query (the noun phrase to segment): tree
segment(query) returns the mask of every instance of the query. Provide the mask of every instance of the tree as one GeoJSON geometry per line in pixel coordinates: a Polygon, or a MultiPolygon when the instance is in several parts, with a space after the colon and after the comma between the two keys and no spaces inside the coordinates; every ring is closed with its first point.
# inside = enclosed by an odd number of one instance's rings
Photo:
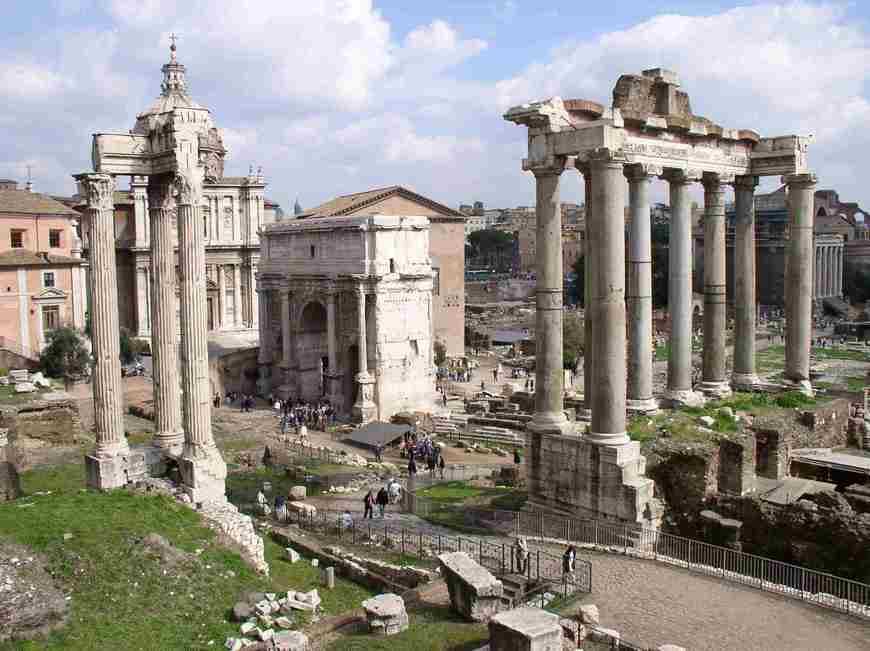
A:
{"type": "Polygon", "coordinates": [[[577,258],[572,266],[572,270],[576,276],[574,288],[574,298],[579,305],[585,308],[586,304],[585,295],[585,255],[584,255],[577,258]]]}
{"type": "Polygon", "coordinates": [[[91,363],[91,357],[86,347],[85,342],[79,331],[74,328],[66,326],[47,332],[48,343],[40,355],[40,368],[45,375],[52,377],[63,377],[66,381],[86,373],[91,363]]]}
{"type": "Polygon", "coordinates": [[[584,352],[584,337],[585,333],[584,324],[576,315],[566,314],[563,319],[563,367],[567,370],[571,370],[575,369],[579,358],[583,356],[584,352]]]}
{"type": "Polygon", "coordinates": [[[465,250],[470,254],[470,258],[474,260],[479,264],[495,268],[500,271],[509,269],[513,257],[514,237],[510,233],[489,229],[482,229],[472,233],[467,237],[471,248],[465,250]]]}
{"type": "Polygon", "coordinates": [[[128,331],[124,328],[120,328],[119,348],[120,352],[120,361],[124,364],[129,364],[135,360],[135,352],[133,343],[128,331]]]}
{"type": "Polygon", "coordinates": [[[669,260],[669,223],[653,222],[651,235],[652,243],[652,295],[654,308],[666,307],[668,303],[668,280],[669,274],[668,270],[669,260]]]}
{"type": "Polygon", "coordinates": [[[436,366],[440,367],[446,362],[447,358],[447,351],[446,346],[441,340],[436,340],[433,347],[434,353],[434,361],[436,366]]]}

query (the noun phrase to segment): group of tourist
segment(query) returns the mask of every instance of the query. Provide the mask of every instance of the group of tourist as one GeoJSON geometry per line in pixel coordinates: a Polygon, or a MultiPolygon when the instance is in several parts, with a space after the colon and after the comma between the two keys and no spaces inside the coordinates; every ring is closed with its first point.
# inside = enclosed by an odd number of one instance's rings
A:
{"type": "MultiPolygon", "coordinates": [[[[529,570],[530,551],[526,537],[519,536],[513,546],[513,553],[515,560],[517,573],[523,575],[529,570]]],[[[568,546],[562,556],[562,570],[565,575],[573,575],[576,568],[577,550],[573,544],[568,546]]]]}
{"type": "Polygon", "coordinates": [[[317,403],[310,403],[302,401],[295,402],[291,399],[283,400],[270,396],[270,401],[276,414],[280,420],[281,435],[286,435],[288,428],[298,431],[303,427],[324,431],[328,425],[335,425],[336,411],[328,401],[324,401],[317,403]]]}
{"type": "MultiPolygon", "coordinates": [[[[255,407],[255,396],[248,394],[244,394],[240,392],[229,391],[224,395],[223,404],[228,407],[238,403],[241,411],[245,412],[249,412],[255,407]]],[[[215,394],[212,401],[215,408],[220,408],[222,401],[219,392],[215,394]]]]}

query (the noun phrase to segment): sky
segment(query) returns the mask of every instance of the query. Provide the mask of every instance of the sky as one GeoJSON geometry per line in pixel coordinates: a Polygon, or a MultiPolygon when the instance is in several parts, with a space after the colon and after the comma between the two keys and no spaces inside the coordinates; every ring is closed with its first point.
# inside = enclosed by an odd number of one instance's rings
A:
{"type": "MultiPolygon", "coordinates": [[[[509,0],[201,0],[5,0],[0,37],[0,177],[24,180],[30,165],[35,190],[53,194],[73,194],[71,174],[89,170],[92,132],[127,130],[160,92],[161,65],[168,60],[169,33],[178,33],[178,60],[186,65],[190,95],[211,110],[229,151],[225,174],[243,175],[250,165],[262,166],[268,195],[289,212],[296,198],[307,208],[339,195],[400,183],[450,207],[479,200],[491,208],[533,204],[535,180],[520,169],[526,150],[526,129],[502,120],[509,107],[554,96],[588,99],[608,104],[618,76],[660,66],[676,71],[696,113],[727,127],[753,129],[764,135],[813,134],[808,159],[821,188],[836,188],[842,201],[856,201],[870,209],[870,179],[865,162],[870,148],[870,1],[822,2],[810,0],[751,2],[623,0],[619,2],[509,0]]],[[[582,202],[582,180],[573,172],[562,179],[562,200],[582,202]]],[[[656,182],[652,198],[666,200],[666,183],[656,182]]],[[[769,179],[761,189],[775,189],[778,179],[769,179]]]]}

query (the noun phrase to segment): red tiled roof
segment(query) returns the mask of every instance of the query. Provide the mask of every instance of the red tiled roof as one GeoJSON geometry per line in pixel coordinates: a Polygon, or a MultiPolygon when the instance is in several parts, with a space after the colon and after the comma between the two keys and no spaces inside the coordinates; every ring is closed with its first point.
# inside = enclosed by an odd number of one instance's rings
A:
{"type": "Polygon", "coordinates": [[[319,217],[329,217],[349,215],[356,213],[365,208],[376,204],[392,196],[399,196],[421,204],[437,212],[444,217],[465,220],[465,215],[451,208],[420,195],[401,186],[388,186],[357,193],[339,196],[316,207],[300,213],[297,217],[301,219],[319,217]]]}

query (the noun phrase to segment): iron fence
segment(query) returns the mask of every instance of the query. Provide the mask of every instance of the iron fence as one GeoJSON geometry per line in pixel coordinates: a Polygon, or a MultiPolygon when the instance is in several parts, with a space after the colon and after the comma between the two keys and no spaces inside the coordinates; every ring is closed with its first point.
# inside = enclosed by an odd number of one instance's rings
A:
{"type": "Polygon", "coordinates": [[[531,512],[461,507],[434,501],[409,492],[404,502],[407,510],[419,516],[448,525],[457,523],[499,533],[567,544],[572,543],[579,547],[619,553],[666,563],[708,575],[861,617],[870,619],[870,585],[824,572],[656,530],[625,524],[531,512]]]}
{"type": "Polygon", "coordinates": [[[378,524],[371,520],[360,522],[353,517],[348,523],[343,512],[320,510],[314,515],[307,515],[301,512],[289,514],[289,522],[324,537],[347,542],[353,545],[374,544],[403,555],[427,559],[449,552],[464,552],[496,576],[521,575],[537,588],[548,589],[564,598],[568,598],[578,593],[589,593],[592,589],[592,565],[588,560],[576,559],[573,573],[563,573],[562,558],[540,550],[533,550],[521,571],[512,543],[455,536],[391,526],[386,523],[378,524]]]}

